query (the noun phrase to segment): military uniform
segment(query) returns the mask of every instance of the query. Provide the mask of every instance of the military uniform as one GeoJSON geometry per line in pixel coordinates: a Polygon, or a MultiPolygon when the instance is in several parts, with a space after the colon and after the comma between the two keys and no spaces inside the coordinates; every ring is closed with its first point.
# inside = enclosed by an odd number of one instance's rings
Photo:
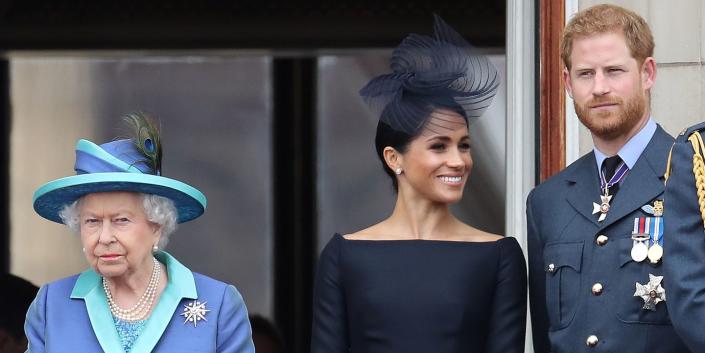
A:
{"type": "Polygon", "coordinates": [[[559,173],[538,186],[530,193],[527,203],[530,299],[535,352],[540,353],[548,352],[563,353],[596,352],[627,353],[632,352],[689,352],[671,326],[667,307],[663,302],[655,304],[651,310],[644,309],[645,299],[635,295],[636,283],[647,284],[653,276],[662,276],[662,264],[651,265],[648,260],[637,263],[630,254],[635,243],[632,238],[635,222],[652,216],[642,208],[663,199],[665,166],[673,138],[658,125],[652,136],[621,184],[603,221],[599,221],[599,214],[593,213],[593,202],[600,203],[600,181],[595,153],[587,154],[559,173]]]}
{"type": "MultiPolygon", "coordinates": [[[[665,223],[664,262],[665,285],[667,296],[667,302],[674,328],[693,352],[705,352],[705,258],[705,234],[703,216],[700,210],[693,165],[694,149],[692,141],[699,145],[696,133],[705,135],[705,123],[701,123],[685,130],[678,137],[672,149],[670,176],[666,186],[664,210],[665,223]]],[[[695,159],[703,158],[702,148],[698,148],[700,156],[695,159]]],[[[705,167],[700,167],[697,172],[705,171],[705,167]]]]}

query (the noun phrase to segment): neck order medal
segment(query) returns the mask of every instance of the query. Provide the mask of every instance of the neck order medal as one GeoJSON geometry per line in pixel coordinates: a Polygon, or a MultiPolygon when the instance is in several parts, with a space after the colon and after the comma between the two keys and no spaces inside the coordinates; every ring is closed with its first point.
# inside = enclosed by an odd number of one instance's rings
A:
{"type": "Polygon", "coordinates": [[[593,202],[593,210],[592,214],[600,213],[598,220],[598,222],[603,222],[606,216],[609,211],[610,207],[610,202],[613,195],[609,195],[606,189],[605,194],[600,196],[601,200],[600,204],[593,202]]]}
{"type": "Polygon", "coordinates": [[[604,221],[610,209],[610,202],[613,197],[614,196],[609,194],[609,189],[622,181],[628,173],[629,169],[627,165],[622,161],[617,167],[613,175],[608,181],[605,174],[605,171],[600,171],[600,187],[603,192],[600,196],[601,202],[600,204],[593,202],[593,210],[592,214],[596,214],[599,213],[598,222],[604,221]]]}

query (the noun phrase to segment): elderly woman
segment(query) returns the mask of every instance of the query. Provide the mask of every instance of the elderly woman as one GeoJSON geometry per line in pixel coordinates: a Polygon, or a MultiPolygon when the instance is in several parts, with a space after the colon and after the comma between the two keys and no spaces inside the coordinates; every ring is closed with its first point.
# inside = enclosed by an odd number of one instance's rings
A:
{"type": "Polygon", "coordinates": [[[235,287],[193,272],[162,250],[177,224],[198,218],[205,210],[206,198],[200,191],[184,183],[161,176],[161,148],[158,131],[150,120],[140,115],[128,115],[125,120],[135,129],[136,138],[113,141],[99,146],[89,141],[79,140],[76,147],[76,175],[52,181],[39,188],[34,195],[34,209],[43,218],[66,225],[80,235],[84,254],[90,268],[83,273],[43,285],[28,312],[25,327],[30,353],[49,352],[105,352],[109,353],[150,352],[254,352],[247,312],[243,299],[235,287]]]}

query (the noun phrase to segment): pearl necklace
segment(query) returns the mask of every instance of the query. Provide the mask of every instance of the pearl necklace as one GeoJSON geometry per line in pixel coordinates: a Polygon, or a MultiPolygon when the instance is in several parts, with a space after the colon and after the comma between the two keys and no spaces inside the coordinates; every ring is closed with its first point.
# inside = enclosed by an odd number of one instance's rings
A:
{"type": "Polygon", "coordinates": [[[102,282],[103,288],[107,298],[109,307],[113,316],[124,321],[139,321],[145,319],[152,307],[160,280],[161,274],[161,265],[154,257],[153,259],[154,266],[152,274],[146,290],[133,307],[126,309],[120,308],[114,300],[107,283],[105,277],[103,277],[102,282]]]}

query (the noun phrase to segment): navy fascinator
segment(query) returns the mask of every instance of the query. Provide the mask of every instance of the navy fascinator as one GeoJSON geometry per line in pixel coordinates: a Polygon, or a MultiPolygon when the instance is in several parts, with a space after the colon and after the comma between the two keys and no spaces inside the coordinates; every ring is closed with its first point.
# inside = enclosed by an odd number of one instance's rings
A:
{"type": "Polygon", "coordinates": [[[434,32],[433,37],[415,34],[409,34],[393,52],[390,64],[392,73],[377,76],[360,90],[360,95],[372,108],[380,113],[380,121],[385,123],[395,130],[411,135],[416,135],[436,108],[446,108],[457,112],[470,121],[480,116],[490,104],[499,86],[499,77],[496,69],[485,56],[479,54],[465,39],[438,16],[434,14],[434,32]]]}

